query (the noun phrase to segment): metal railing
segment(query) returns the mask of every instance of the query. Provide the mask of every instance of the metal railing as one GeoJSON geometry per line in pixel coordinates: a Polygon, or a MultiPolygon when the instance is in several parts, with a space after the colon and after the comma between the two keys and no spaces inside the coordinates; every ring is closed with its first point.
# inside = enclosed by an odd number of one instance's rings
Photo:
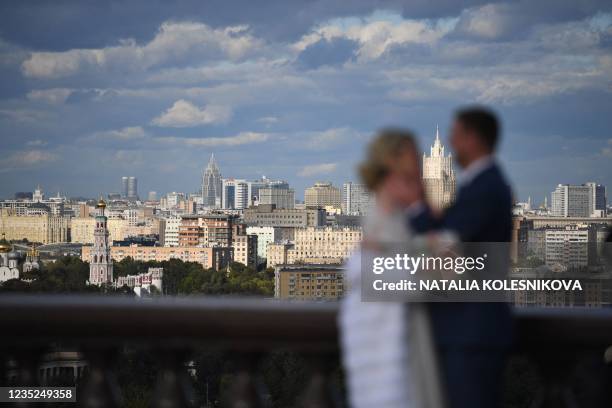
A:
{"type": "MultiPolygon", "coordinates": [[[[112,358],[124,344],[144,345],[155,351],[161,364],[152,402],[159,407],[194,406],[194,400],[186,380],[189,374],[185,364],[192,348],[204,346],[213,350],[230,350],[236,361],[233,382],[223,401],[223,406],[238,407],[265,406],[256,373],[260,357],[273,350],[290,350],[305,356],[309,366],[309,375],[296,404],[305,407],[324,407],[344,404],[342,400],[329,391],[329,372],[338,365],[337,303],[304,303],[248,298],[172,298],[138,299],[108,296],[42,295],[2,295],[0,299],[0,344],[4,367],[4,382],[20,385],[39,385],[56,372],[48,365],[41,371],[51,344],[60,344],[63,350],[78,350],[86,361],[87,369],[76,363],[73,371],[82,380],[79,384],[79,402],[81,406],[101,407],[122,405],[112,370],[112,358]]],[[[604,365],[604,354],[612,343],[612,309],[557,309],[526,308],[515,310],[517,334],[516,353],[526,355],[539,367],[543,385],[534,399],[534,406],[572,406],[574,399],[566,379],[577,361],[577,351],[585,351],[599,356],[604,375],[609,375],[610,367],[604,365]]]]}

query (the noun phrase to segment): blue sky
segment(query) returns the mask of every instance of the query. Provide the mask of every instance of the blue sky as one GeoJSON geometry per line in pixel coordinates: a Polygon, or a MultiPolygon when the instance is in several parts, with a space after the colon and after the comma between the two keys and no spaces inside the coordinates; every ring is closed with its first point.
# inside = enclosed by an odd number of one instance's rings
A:
{"type": "Polygon", "coordinates": [[[576,183],[595,181],[612,186],[612,4],[604,1],[477,2],[432,1],[249,1],[159,1],[3,2],[0,6],[0,175],[0,197],[11,197],[15,191],[28,191],[40,183],[47,192],[92,196],[120,189],[120,176],[137,175],[140,192],[195,191],[209,156],[214,151],[224,176],[251,179],[264,175],[288,180],[301,198],[305,187],[320,179],[341,183],[355,178],[355,167],[361,158],[364,146],[378,127],[390,125],[407,127],[418,133],[423,149],[428,150],[438,123],[445,139],[453,111],[461,105],[476,103],[490,105],[502,115],[504,128],[501,157],[519,200],[531,195],[538,204],[559,182],[576,183]]]}

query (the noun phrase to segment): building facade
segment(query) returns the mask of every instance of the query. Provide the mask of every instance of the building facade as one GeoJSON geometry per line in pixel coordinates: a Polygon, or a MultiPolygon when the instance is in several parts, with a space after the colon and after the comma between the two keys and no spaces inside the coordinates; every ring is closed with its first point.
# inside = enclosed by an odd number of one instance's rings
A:
{"type": "Polygon", "coordinates": [[[257,254],[258,236],[253,234],[243,234],[234,236],[232,245],[233,251],[233,261],[238,262],[256,270],[258,262],[257,254]]]}
{"type": "Polygon", "coordinates": [[[293,209],[295,205],[295,197],[294,190],[289,188],[273,187],[267,187],[259,189],[259,205],[274,205],[278,209],[293,209]]]}
{"type": "Polygon", "coordinates": [[[310,227],[308,226],[316,227],[325,225],[326,219],[326,214],[324,209],[320,208],[292,209],[278,209],[273,205],[260,205],[255,207],[251,207],[245,210],[243,214],[244,222],[250,226],[263,226],[293,228],[310,227]]]}
{"type": "Polygon", "coordinates": [[[163,294],[163,268],[156,268],[150,267],[147,272],[136,275],[130,275],[118,277],[116,283],[116,287],[120,288],[126,286],[133,290],[137,296],[142,296],[146,294],[150,294],[155,291],[163,294]]]}
{"type": "Polygon", "coordinates": [[[300,228],[295,230],[294,247],[292,257],[294,263],[340,263],[346,260],[360,243],[362,239],[362,232],[361,228],[349,227],[321,227],[319,228],[309,227],[307,228],[300,228]]]}
{"type": "MultiPolygon", "coordinates": [[[[70,241],[75,243],[90,244],[94,244],[94,232],[96,228],[96,221],[95,217],[78,217],[70,219],[70,241]]],[[[123,240],[127,237],[128,231],[128,223],[125,219],[119,218],[113,218],[109,219],[107,216],[107,221],[106,223],[110,242],[123,240]]]]}
{"type": "Polygon", "coordinates": [[[585,184],[590,187],[591,194],[591,217],[605,217],[607,214],[607,191],[605,186],[603,185],[591,182],[585,184]]]}
{"type": "Polygon", "coordinates": [[[558,266],[564,268],[570,269],[583,268],[588,266],[590,260],[594,261],[596,242],[596,233],[595,229],[586,225],[578,225],[555,229],[545,229],[545,257],[546,265],[552,267],[558,266]]]}
{"type": "Polygon", "coordinates": [[[305,200],[304,202],[306,207],[329,207],[339,209],[341,209],[342,203],[342,194],[339,189],[328,182],[318,182],[314,184],[314,186],[310,187],[305,190],[305,200]]]}
{"type": "Polygon", "coordinates": [[[295,245],[291,242],[280,242],[276,243],[269,243],[267,246],[266,268],[275,267],[278,265],[294,264],[294,249],[295,245]]]}
{"type": "Polygon", "coordinates": [[[280,180],[273,180],[266,177],[262,175],[261,179],[247,182],[248,186],[248,191],[249,201],[248,206],[256,205],[261,202],[259,190],[263,188],[274,188],[289,189],[289,185],[286,181],[280,180]]]}
{"type": "Polygon", "coordinates": [[[592,201],[592,188],[588,185],[581,185],[559,184],[551,194],[552,215],[560,217],[590,217],[591,215],[593,206],[592,201]]]}
{"type": "Polygon", "coordinates": [[[448,207],[454,199],[456,187],[456,179],[453,167],[451,154],[445,155],[445,149],[440,140],[438,127],[436,127],[436,134],[434,142],[430,149],[430,155],[423,154],[423,182],[426,196],[432,206],[439,209],[448,207]]]}
{"type": "Polygon", "coordinates": [[[280,228],[270,227],[266,227],[250,226],[246,228],[246,233],[250,235],[257,235],[257,254],[260,259],[267,259],[267,250],[269,244],[277,242],[281,236],[280,232],[280,228]]]}
{"type": "Polygon", "coordinates": [[[374,204],[374,195],[370,192],[368,190],[364,184],[348,182],[343,184],[342,213],[349,215],[366,215],[373,206],[374,204]]]}
{"type": "Polygon", "coordinates": [[[175,247],[179,246],[179,231],[182,220],[181,217],[165,217],[160,224],[160,245],[168,247],[175,247]]]}
{"type": "Polygon", "coordinates": [[[21,240],[25,239],[29,241],[44,244],[63,242],[68,242],[70,218],[62,216],[56,216],[46,212],[36,215],[19,215],[8,209],[2,209],[0,212],[0,233],[4,233],[8,240],[21,240]]]}
{"type": "MultiPolygon", "coordinates": [[[[205,269],[212,268],[219,270],[227,266],[232,258],[232,250],[228,247],[165,247],[147,246],[132,245],[128,246],[114,246],[110,247],[110,253],[113,260],[118,262],[127,257],[130,257],[135,260],[144,262],[151,261],[161,262],[173,259],[178,259],[187,262],[193,262],[200,263],[205,269]]],[[[89,260],[92,246],[84,246],[82,252],[82,260],[89,260]]]]}
{"type": "Polygon", "coordinates": [[[207,246],[215,246],[230,247],[232,242],[232,235],[233,217],[225,214],[208,214],[204,215],[186,215],[181,217],[181,222],[179,226],[178,246],[182,247],[207,246]]]}
{"type": "Polygon", "coordinates": [[[246,180],[234,179],[222,179],[222,189],[221,208],[226,209],[234,209],[241,210],[248,207],[249,200],[248,189],[248,184],[246,180]]]}
{"type": "Polygon", "coordinates": [[[304,300],[338,300],[344,295],[344,271],[342,265],[277,265],[275,268],[275,297],[279,299],[304,300]]]}

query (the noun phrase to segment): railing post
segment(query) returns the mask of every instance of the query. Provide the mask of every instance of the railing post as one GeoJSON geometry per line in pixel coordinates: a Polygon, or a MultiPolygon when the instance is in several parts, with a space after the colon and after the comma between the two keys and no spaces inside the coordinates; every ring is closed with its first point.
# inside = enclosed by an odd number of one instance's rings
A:
{"type": "Polygon", "coordinates": [[[315,354],[308,354],[305,356],[309,370],[309,381],[302,395],[298,400],[298,408],[327,408],[334,407],[334,400],[331,395],[330,380],[329,372],[332,368],[330,361],[337,361],[322,352],[315,354]]]}
{"type": "Polygon", "coordinates": [[[542,386],[536,395],[535,399],[531,405],[531,408],[577,408],[578,406],[569,382],[569,378],[575,365],[574,353],[570,350],[565,350],[553,348],[545,350],[539,349],[533,351],[531,358],[536,364],[542,377],[542,386]]]}
{"type": "Polygon", "coordinates": [[[160,356],[161,366],[158,375],[157,383],[153,397],[152,406],[158,408],[168,408],[191,407],[195,405],[195,400],[193,392],[184,363],[188,354],[185,350],[157,350],[160,356]]]}
{"type": "Polygon", "coordinates": [[[78,402],[80,407],[93,408],[107,408],[120,407],[121,399],[119,388],[114,374],[112,370],[113,358],[118,352],[116,349],[106,348],[104,349],[93,349],[85,350],[85,355],[89,363],[84,380],[84,384],[80,389],[77,395],[78,402]]]}
{"type": "MultiPolygon", "coordinates": [[[[26,349],[20,348],[16,350],[12,355],[16,363],[15,369],[17,374],[13,385],[22,386],[38,386],[39,384],[38,367],[43,349],[36,347],[26,349]]],[[[15,407],[22,408],[33,407],[34,403],[23,402],[19,402],[14,404],[15,407]]]]}
{"type": "Polygon", "coordinates": [[[233,382],[223,399],[225,406],[231,408],[258,408],[264,406],[261,402],[255,378],[260,357],[260,353],[242,353],[237,357],[236,364],[236,370],[233,382]]]}

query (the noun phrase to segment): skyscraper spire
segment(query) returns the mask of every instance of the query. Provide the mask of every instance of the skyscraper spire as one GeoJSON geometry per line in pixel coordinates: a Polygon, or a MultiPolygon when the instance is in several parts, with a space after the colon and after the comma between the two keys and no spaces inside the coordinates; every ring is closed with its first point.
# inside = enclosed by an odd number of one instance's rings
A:
{"type": "Polygon", "coordinates": [[[436,133],[434,143],[431,147],[430,152],[432,157],[443,157],[444,155],[444,147],[441,142],[439,135],[439,127],[440,126],[436,125],[436,133]]]}

